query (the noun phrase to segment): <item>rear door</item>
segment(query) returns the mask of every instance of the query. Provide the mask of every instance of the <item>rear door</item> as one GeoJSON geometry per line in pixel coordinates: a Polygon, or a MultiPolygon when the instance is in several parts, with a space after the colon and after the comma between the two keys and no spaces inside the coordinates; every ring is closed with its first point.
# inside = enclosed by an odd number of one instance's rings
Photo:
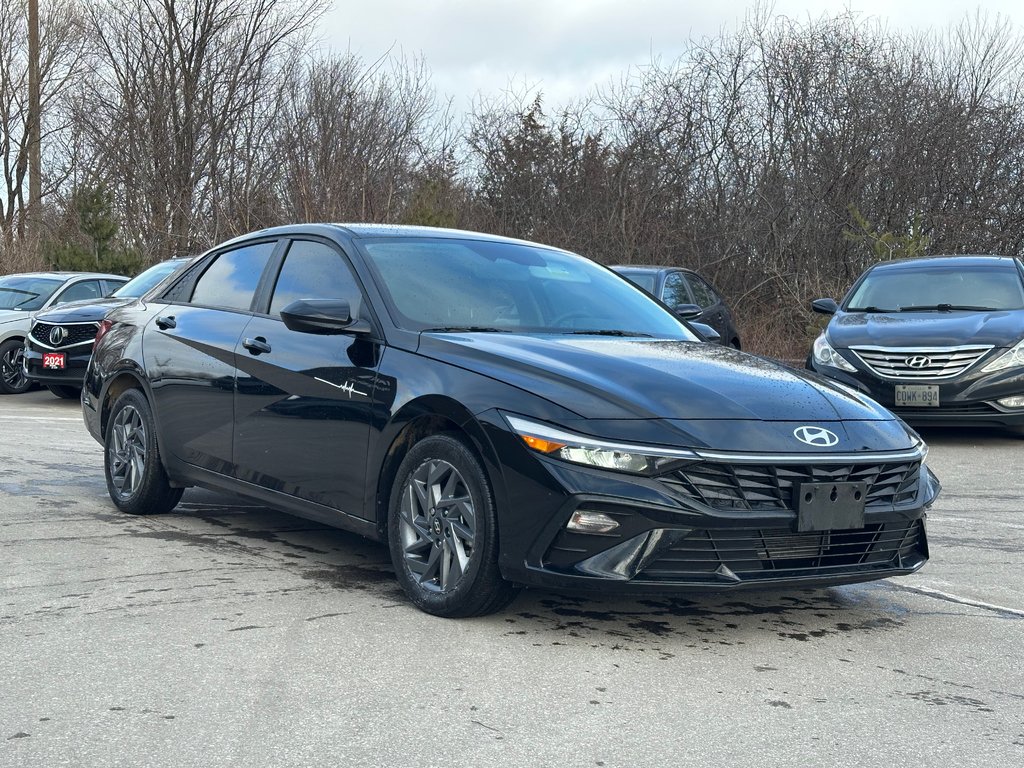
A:
{"type": "Polygon", "coordinates": [[[235,350],[244,329],[252,315],[252,307],[262,275],[275,249],[276,239],[248,244],[223,251],[190,271],[163,296],[168,302],[146,326],[143,338],[143,350],[146,373],[151,385],[163,450],[187,463],[223,474],[233,474],[232,455],[235,370],[235,350]]]}
{"type": "Polygon", "coordinates": [[[236,348],[237,378],[235,401],[234,461],[239,479],[362,517],[370,422],[375,400],[377,372],[384,346],[369,334],[313,334],[289,330],[279,316],[281,309],[297,299],[344,299],[349,303],[353,316],[372,322],[359,283],[342,251],[332,243],[309,239],[291,240],[264,308],[250,319],[236,348]]]}

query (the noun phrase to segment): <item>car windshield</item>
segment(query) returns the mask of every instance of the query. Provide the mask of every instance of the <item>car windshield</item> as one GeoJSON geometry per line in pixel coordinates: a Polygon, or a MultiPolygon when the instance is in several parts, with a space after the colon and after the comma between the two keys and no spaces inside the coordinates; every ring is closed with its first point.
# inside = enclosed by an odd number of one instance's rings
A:
{"type": "Polygon", "coordinates": [[[11,275],[0,279],[0,309],[31,311],[40,309],[47,300],[65,282],[60,279],[31,276],[11,275]]]}
{"type": "Polygon", "coordinates": [[[935,311],[965,309],[986,310],[1012,310],[1024,308],[1024,288],[1019,273],[1011,261],[1005,264],[967,267],[957,266],[925,265],[892,269],[877,269],[869,272],[847,300],[844,309],[848,311],[895,312],[900,311],[935,311]]]}
{"type": "Polygon", "coordinates": [[[375,238],[361,241],[397,325],[413,330],[589,334],[697,340],[678,320],[632,284],[586,258],[560,251],[526,244],[465,239],[375,238]]]}
{"type": "Polygon", "coordinates": [[[161,262],[152,266],[138,275],[115,291],[112,296],[116,298],[137,298],[147,293],[169,275],[174,272],[187,261],[183,259],[178,259],[161,262]]]}

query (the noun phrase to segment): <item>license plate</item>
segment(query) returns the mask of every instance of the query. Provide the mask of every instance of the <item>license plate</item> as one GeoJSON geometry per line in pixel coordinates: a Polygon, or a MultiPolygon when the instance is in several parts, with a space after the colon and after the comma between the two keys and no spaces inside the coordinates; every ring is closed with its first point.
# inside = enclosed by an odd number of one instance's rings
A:
{"type": "Polygon", "coordinates": [[[939,407],[940,403],[939,389],[938,385],[895,385],[895,406],[924,407],[939,407]]]}
{"type": "Polygon", "coordinates": [[[796,489],[797,528],[798,532],[860,529],[864,527],[864,514],[867,492],[867,482],[809,482],[799,484],[796,489]]]}
{"type": "Polygon", "coordinates": [[[64,369],[66,366],[66,358],[65,353],[48,352],[43,354],[42,363],[44,369],[64,369]]]}

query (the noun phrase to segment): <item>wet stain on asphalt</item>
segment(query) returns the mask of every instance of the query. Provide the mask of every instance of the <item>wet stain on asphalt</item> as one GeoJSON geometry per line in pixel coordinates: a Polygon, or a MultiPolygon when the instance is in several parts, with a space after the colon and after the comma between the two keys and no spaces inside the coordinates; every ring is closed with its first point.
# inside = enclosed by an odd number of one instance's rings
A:
{"type": "Polygon", "coordinates": [[[952,704],[968,707],[979,712],[992,712],[995,710],[986,703],[980,700],[963,696],[945,694],[929,690],[924,691],[909,692],[904,695],[932,706],[946,706],[952,704]]]}

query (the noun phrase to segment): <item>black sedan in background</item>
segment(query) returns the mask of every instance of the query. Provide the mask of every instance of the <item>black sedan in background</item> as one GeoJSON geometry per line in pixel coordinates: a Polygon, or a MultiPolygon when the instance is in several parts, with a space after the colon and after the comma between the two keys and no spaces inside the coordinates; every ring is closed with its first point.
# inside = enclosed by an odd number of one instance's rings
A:
{"type": "Polygon", "coordinates": [[[718,343],[737,349],[741,348],[740,337],[732,313],[723,298],[708,281],[692,270],[670,267],[631,265],[618,265],[611,268],[660,300],[684,319],[701,323],[711,327],[719,336],[718,343]]]}
{"type": "Polygon", "coordinates": [[[496,610],[513,597],[516,584],[637,594],[768,586],[821,586],[911,573],[928,559],[924,515],[940,487],[924,463],[927,448],[912,430],[868,398],[790,368],[698,340],[684,323],[636,286],[583,257],[538,244],[452,230],[364,225],[305,225],[264,230],[221,245],[184,270],[163,289],[107,315],[87,373],[81,401],[88,429],[104,446],[106,482],[113,504],[132,515],[167,512],[177,504],[186,485],[234,490],[268,505],[387,541],[399,582],[414,604],[439,616],[468,616],[496,610]]]}
{"type": "Polygon", "coordinates": [[[117,289],[110,297],[69,303],[38,313],[33,319],[25,342],[24,357],[24,373],[29,380],[42,383],[56,396],[69,399],[79,397],[86,367],[90,358],[97,331],[104,316],[113,308],[124,305],[144,295],[191,260],[187,258],[165,260],[150,267],[117,289]]]}
{"type": "Polygon", "coordinates": [[[807,361],[808,368],[862,391],[913,424],[1024,426],[1024,266],[1019,259],[994,256],[946,256],[881,263],[864,272],[839,305],[833,299],[818,299],[811,304],[815,311],[833,316],[815,343],[807,361]]]}

